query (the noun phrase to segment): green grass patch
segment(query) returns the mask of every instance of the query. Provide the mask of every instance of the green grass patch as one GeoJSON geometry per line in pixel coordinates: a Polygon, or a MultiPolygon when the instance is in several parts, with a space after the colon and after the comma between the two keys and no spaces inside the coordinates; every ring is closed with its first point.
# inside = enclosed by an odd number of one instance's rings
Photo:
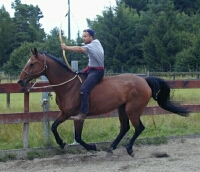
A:
{"type": "Polygon", "coordinates": [[[0,162],[6,162],[10,160],[15,160],[17,156],[16,154],[10,153],[11,154],[7,154],[2,157],[0,157],[0,162]]]}
{"type": "Polygon", "coordinates": [[[46,154],[43,150],[43,152],[35,151],[29,151],[27,154],[27,158],[28,160],[32,160],[36,158],[43,158],[47,155],[46,154]]]}

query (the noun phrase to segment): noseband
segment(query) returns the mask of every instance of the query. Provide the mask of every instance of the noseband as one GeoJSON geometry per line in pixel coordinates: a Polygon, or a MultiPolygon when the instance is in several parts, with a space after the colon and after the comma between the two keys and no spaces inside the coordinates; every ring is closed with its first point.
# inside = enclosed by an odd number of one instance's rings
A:
{"type": "Polygon", "coordinates": [[[44,72],[46,70],[47,66],[46,61],[46,57],[44,53],[43,55],[45,58],[44,65],[43,69],[39,72],[32,74],[30,73],[32,72],[28,72],[23,69],[23,72],[26,73],[26,74],[31,76],[40,74],[44,72]]]}

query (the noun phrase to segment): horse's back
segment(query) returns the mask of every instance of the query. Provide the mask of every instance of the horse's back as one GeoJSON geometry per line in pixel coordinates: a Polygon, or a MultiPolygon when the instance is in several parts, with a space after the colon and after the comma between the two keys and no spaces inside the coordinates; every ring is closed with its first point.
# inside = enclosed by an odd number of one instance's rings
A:
{"type": "Polygon", "coordinates": [[[91,105],[97,109],[98,109],[103,112],[104,113],[106,113],[102,111],[106,111],[108,112],[113,110],[122,105],[122,104],[133,103],[137,104],[139,100],[143,101],[145,105],[149,100],[151,96],[151,89],[145,79],[141,77],[134,74],[120,74],[120,75],[104,77],[100,83],[93,89],[90,95],[90,97],[91,105]],[[98,107],[102,108],[102,110],[99,109],[98,107]]]}
{"type": "Polygon", "coordinates": [[[149,90],[150,90],[150,88],[148,84],[145,79],[141,77],[134,74],[126,73],[128,74],[120,74],[120,75],[104,77],[100,83],[98,84],[101,85],[102,85],[102,87],[108,88],[112,86],[117,89],[123,89],[125,88],[123,87],[128,85],[138,90],[142,90],[145,91],[142,89],[149,90]]]}

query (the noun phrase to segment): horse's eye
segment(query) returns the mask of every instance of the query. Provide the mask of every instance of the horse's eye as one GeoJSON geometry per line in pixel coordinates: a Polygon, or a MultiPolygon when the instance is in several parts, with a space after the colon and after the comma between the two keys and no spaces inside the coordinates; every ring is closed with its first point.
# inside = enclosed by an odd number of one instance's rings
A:
{"type": "Polygon", "coordinates": [[[35,65],[32,63],[31,62],[30,67],[33,67],[35,65]]]}

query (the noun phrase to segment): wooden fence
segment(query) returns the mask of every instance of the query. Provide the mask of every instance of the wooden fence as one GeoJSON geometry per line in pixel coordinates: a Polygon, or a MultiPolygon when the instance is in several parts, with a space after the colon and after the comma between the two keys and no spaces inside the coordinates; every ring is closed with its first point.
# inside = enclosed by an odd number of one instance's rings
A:
{"type": "MultiPolygon", "coordinates": [[[[35,92],[53,92],[52,88],[45,88],[35,89],[28,92],[26,88],[24,88],[20,87],[17,83],[6,83],[4,84],[0,84],[0,93],[9,94],[19,93],[23,93],[24,95],[24,112],[18,113],[0,114],[0,124],[13,124],[22,123],[23,125],[23,148],[27,148],[29,144],[28,142],[29,134],[29,123],[34,122],[44,122],[51,121],[55,120],[59,112],[60,111],[39,112],[29,112],[29,94],[35,92]]],[[[182,89],[195,88],[200,88],[200,80],[168,80],[168,82],[171,86],[172,88],[177,89],[184,88],[182,89]]],[[[169,112],[162,109],[158,106],[147,106],[143,114],[144,115],[152,115],[169,114],[169,112]]],[[[88,118],[100,118],[117,117],[118,115],[116,110],[113,111],[108,113],[97,116],[92,116],[88,118]]],[[[184,106],[190,109],[192,113],[200,112],[200,108],[199,104],[188,104],[184,106]]],[[[36,87],[39,87],[48,85],[48,82],[43,82],[36,84],[36,87]]]]}

